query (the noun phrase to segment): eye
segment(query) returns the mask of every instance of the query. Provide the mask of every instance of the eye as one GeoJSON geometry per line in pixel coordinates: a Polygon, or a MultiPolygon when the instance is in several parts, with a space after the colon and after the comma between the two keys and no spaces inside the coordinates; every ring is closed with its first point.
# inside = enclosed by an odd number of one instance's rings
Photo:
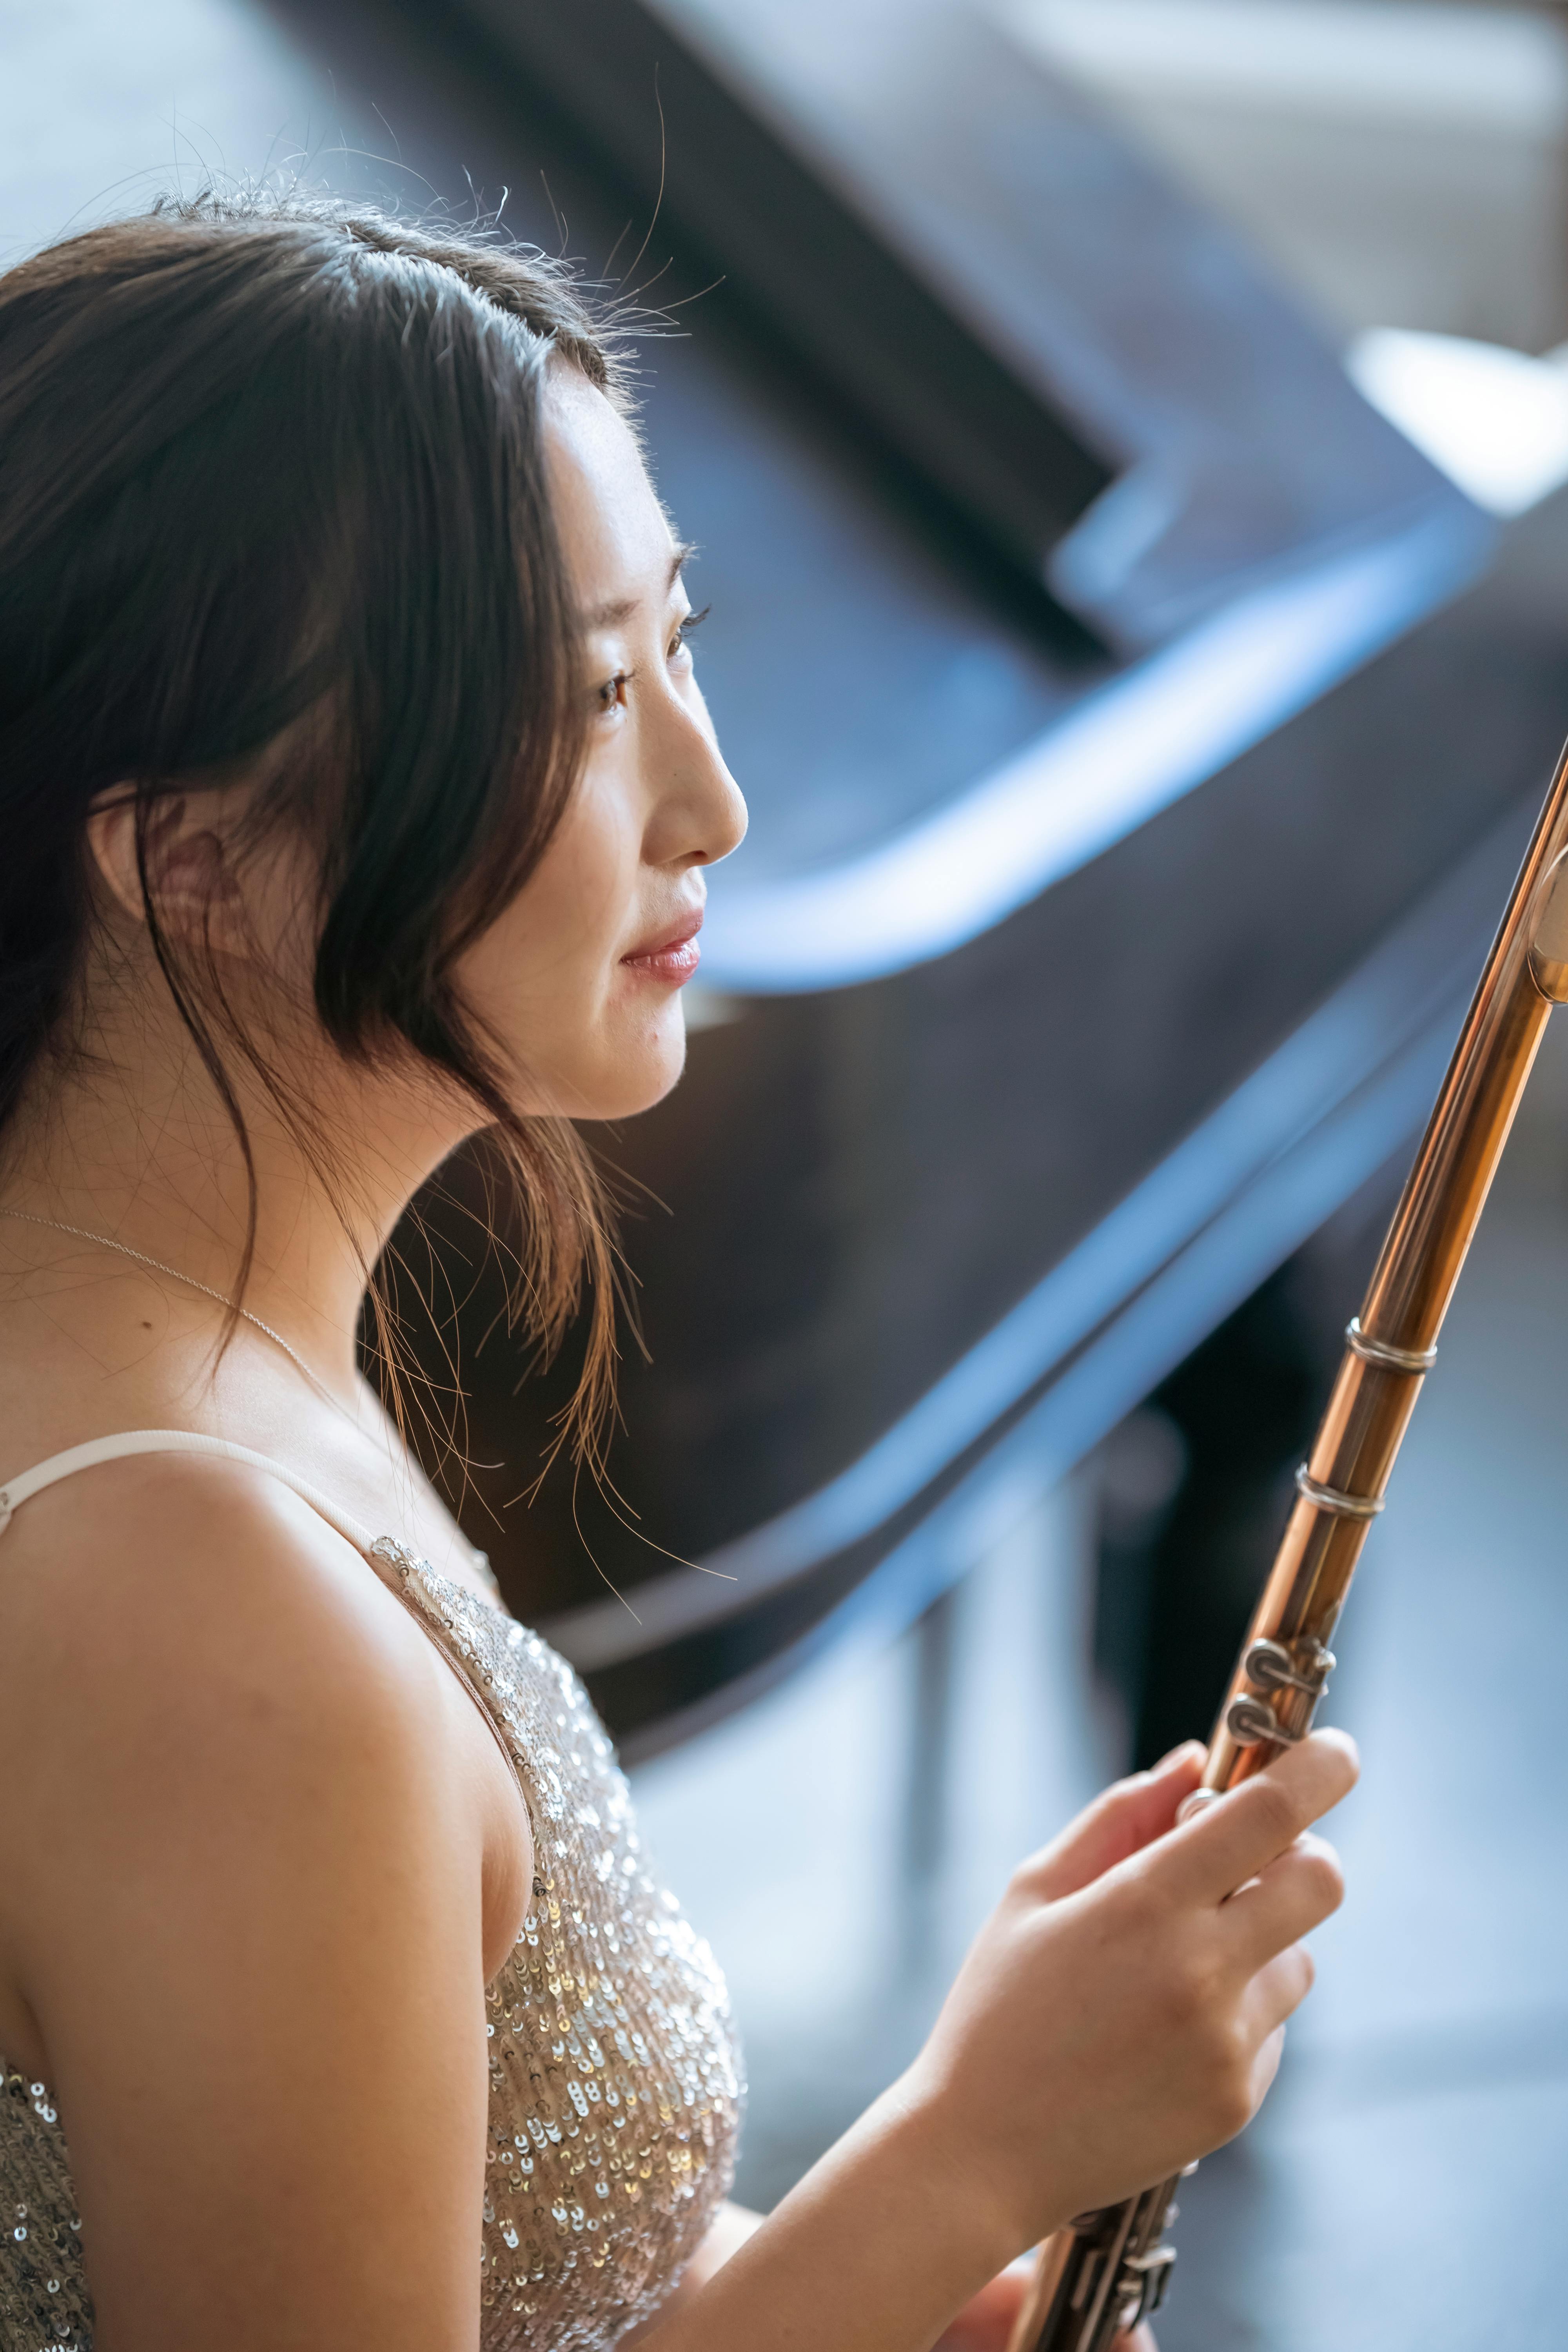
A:
{"type": "Polygon", "coordinates": [[[595,699],[597,715],[606,716],[617,708],[624,708],[626,700],[626,688],[630,681],[631,673],[621,670],[595,688],[595,699]]]}
{"type": "Polygon", "coordinates": [[[700,610],[687,613],[678,625],[668,646],[667,658],[675,663],[684,654],[689,666],[690,661],[688,641],[692,632],[707,619],[711,607],[705,606],[700,610]]]}

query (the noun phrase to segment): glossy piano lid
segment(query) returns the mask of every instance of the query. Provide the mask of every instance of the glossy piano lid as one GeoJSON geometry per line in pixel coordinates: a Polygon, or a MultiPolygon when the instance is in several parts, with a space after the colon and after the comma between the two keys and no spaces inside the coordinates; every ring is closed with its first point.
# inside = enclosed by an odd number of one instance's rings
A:
{"type": "Polygon", "coordinates": [[[1359,397],[1325,339],[1234,234],[1138,152],[1131,138],[1011,26],[1003,0],[459,0],[458,11],[527,70],[683,239],[1001,552],[1123,652],[1159,643],[1280,572],[1459,504],[1452,486],[1359,397]]]}

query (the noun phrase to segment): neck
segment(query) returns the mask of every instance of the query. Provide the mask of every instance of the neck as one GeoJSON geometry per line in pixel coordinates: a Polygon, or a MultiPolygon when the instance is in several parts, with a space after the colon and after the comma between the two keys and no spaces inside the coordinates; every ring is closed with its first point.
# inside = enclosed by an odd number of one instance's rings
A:
{"type": "Polygon", "coordinates": [[[287,1342],[327,1391],[347,1403],[355,1395],[358,1322],[367,1277],[413,1193],[463,1137],[464,1121],[437,1117],[408,1086],[338,1062],[311,1094],[332,1104],[330,1122],[320,1122],[319,1150],[294,1135],[258,1084],[231,1076],[249,1145],[250,1160],[212,1081],[181,1031],[178,1037],[113,1038],[85,1065],[57,1077],[45,1099],[23,1105],[0,1185],[0,1205],[107,1237],[241,1305],[287,1342]],[[116,1072],[112,1090],[101,1083],[102,1060],[116,1072]],[[247,1263],[254,1173],[254,1226],[247,1263]]]}

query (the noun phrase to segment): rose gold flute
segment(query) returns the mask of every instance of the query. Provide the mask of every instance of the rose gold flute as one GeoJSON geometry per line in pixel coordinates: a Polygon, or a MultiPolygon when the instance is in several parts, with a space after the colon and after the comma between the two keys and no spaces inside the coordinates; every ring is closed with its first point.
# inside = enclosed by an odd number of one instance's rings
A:
{"type": "MultiPolygon", "coordinates": [[[[1388,1477],[1408,1423],[1552,1006],[1568,1001],[1568,751],[1564,751],[1359,1314],[1348,1326],[1346,1354],[1308,1460],[1296,1473],[1297,1498],[1212,1737],[1201,1790],[1214,1795],[1234,1787],[1306,1735],[1335,1661],[1329,1648],[1371,1520],[1383,1510],[1388,1477]]],[[[1174,2211],[1173,2178],[1119,2205],[1083,2214],[1046,2242],[1008,2352],[1101,2352],[1160,2306],[1175,2257],[1163,2232],[1174,2211]]]]}

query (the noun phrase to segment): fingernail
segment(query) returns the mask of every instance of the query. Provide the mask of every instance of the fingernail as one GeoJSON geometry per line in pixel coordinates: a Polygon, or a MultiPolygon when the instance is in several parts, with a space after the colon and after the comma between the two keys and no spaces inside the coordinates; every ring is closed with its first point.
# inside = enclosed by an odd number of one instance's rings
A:
{"type": "Polygon", "coordinates": [[[1152,1769],[1156,1773],[1163,1771],[1179,1760],[1193,1756],[1202,1757],[1207,1753],[1203,1742],[1195,1738],[1190,1738],[1179,1743],[1160,1759],[1152,1769]]]}

